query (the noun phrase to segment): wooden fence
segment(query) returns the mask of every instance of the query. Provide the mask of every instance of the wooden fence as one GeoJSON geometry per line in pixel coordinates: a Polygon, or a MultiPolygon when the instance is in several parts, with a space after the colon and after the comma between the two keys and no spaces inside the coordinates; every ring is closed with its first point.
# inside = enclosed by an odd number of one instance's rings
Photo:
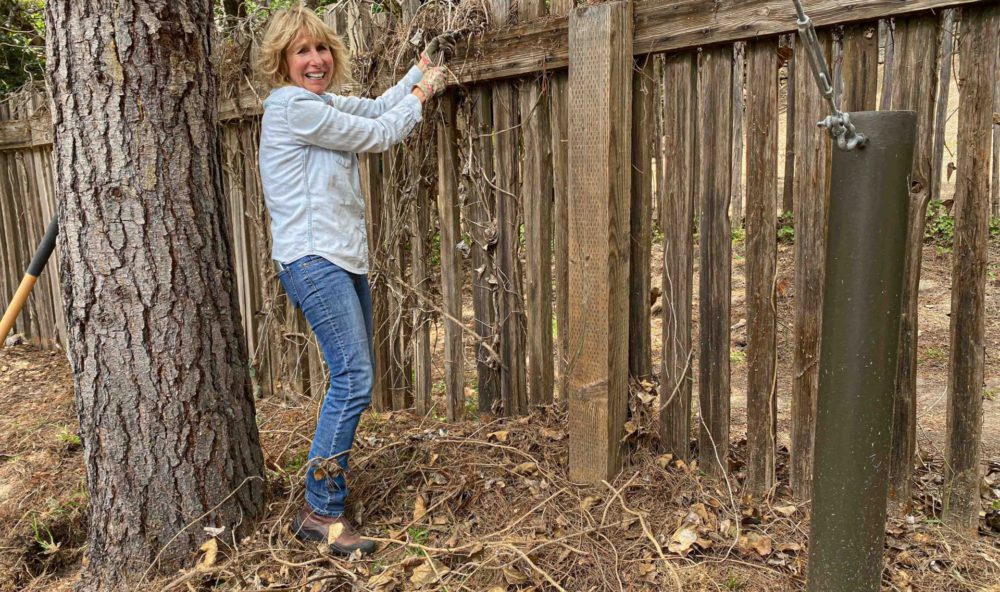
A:
{"type": "MultiPolygon", "coordinates": [[[[814,124],[827,113],[802,52],[793,52],[794,11],[787,0],[650,0],[573,8],[573,0],[535,1],[490,0],[491,33],[468,39],[451,65],[457,86],[428,110],[415,142],[361,159],[368,211],[376,342],[375,408],[430,411],[435,389],[443,391],[447,418],[459,419],[471,404],[466,386],[471,385],[479,412],[516,415],[556,400],[569,404],[571,477],[583,481],[604,480],[619,470],[630,376],[659,379],[661,443],[679,459],[692,457],[692,397],[698,393],[698,463],[708,473],[724,475],[730,438],[731,230],[746,224],[748,472],[752,491],[763,494],[775,485],[777,376],[775,295],[778,211],[794,202],[795,296],[790,480],[795,494],[808,496],[818,364],[831,143],[814,124]],[[653,369],[649,297],[652,273],[660,276],[663,294],[661,365],[653,369]],[[663,234],[663,267],[650,270],[653,227],[663,234]],[[787,117],[786,151],[779,154],[779,119],[787,117]],[[691,318],[697,291],[698,324],[691,318]],[[431,361],[441,351],[443,370],[431,361]]],[[[806,4],[829,58],[843,77],[843,104],[847,110],[906,109],[917,111],[918,127],[911,192],[913,201],[894,433],[893,493],[905,501],[914,450],[917,287],[924,210],[940,189],[943,128],[953,50],[961,54],[956,240],[952,352],[964,352],[982,343],[983,300],[960,295],[982,293],[986,272],[984,227],[989,207],[991,124],[1000,20],[996,3],[967,0],[815,0],[806,4]],[[961,7],[961,30],[976,31],[954,44],[955,7],[961,7]]],[[[260,105],[250,94],[222,100],[222,142],[241,305],[255,379],[263,397],[290,390],[317,393],[326,388],[321,358],[302,317],[286,306],[269,262],[270,242],[256,164],[260,105]]],[[[4,111],[0,133],[3,293],[8,298],[54,207],[45,108],[35,99],[4,111]]],[[[398,16],[372,15],[351,2],[327,14],[363,64],[376,64],[383,31],[406,29],[420,2],[404,2],[398,16]]],[[[42,343],[63,340],[58,289],[51,272],[17,329],[42,343]]],[[[954,353],[950,371],[954,411],[978,413],[983,360],[954,353]]],[[[978,427],[951,422],[948,449],[974,451],[950,469],[963,476],[978,466],[978,427]]],[[[361,81],[366,88],[386,84],[383,79],[361,81]]]]}

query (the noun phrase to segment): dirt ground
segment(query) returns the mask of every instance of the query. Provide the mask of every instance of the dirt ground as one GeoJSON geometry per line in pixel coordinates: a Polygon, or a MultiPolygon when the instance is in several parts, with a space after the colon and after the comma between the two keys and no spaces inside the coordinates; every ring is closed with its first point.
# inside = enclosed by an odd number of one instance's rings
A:
{"type": "MultiPolygon", "coordinates": [[[[372,560],[340,561],[289,539],[286,521],[301,499],[302,468],[313,425],[316,401],[272,398],[257,402],[272,494],[267,515],[254,536],[222,554],[215,565],[180,572],[141,586],[145,590],[350,590],[642,590],[665,589],[745,591],[804,588],[809,502],[793,501],[784,485],[765,501],[743,496],[746,367],[741,352],[745,329],[733,330],[733,477],[724,483],[711,481],[690,465],[656,454],[656,399],[635,391],[630,401],[638,430],[629,438],[629,463],[615,482],[602,487],[580,487],[566,480],[566,417],[553,409],[526,418],[485,422],[470,413],[466,421],[452,425],[406,413],[366,414],[360,429],[352,474],[353,515],[384,547],[372,560]]],[[[69,590],[80,567],[86,528],[86,496],[69,366],[62,354],[21,345],[0,350],[0,590],[69,590]]],[[[950,296],[950,253],[928,244],[920,293],[920,326],[918,443],[923,464],[914,477],[914,512],[891,518],[887,526],[885,590],[990,590],[1000,578],[1000,533],[981,521],[980,535],[969,541],[947,532],[937,520],[945,428],[950,296]]],[[[781,245],[778,275],[789,284],[779,302],[779,477],[786,479],[792,305],[795,294],[790,245],[781,245]]],[[[984,512],[1000,503],[1000,448],[1000,376],[995,359],[988,357],[983,432],[984,512]]],[[[1000,265],[991,264],[988,292],[987,352],[995,351],[1000,330],[1000,265]]],[[[732,324],[745,318],[742,243],[734,244],[732,324]]],[[[435,386],[441,391],[440,327],[436,327],[435,386]]],[[[465,367],[475,370],[471,341],[465,367]]],[[[998,244],[992,245],[991,261],[998,261],[998,244]]],[[[659,320],[655,320],[654,345],[659,339],[659,320]]],[[[654,267],[660,263],[660,248],[655,248],[654,267]]]]}

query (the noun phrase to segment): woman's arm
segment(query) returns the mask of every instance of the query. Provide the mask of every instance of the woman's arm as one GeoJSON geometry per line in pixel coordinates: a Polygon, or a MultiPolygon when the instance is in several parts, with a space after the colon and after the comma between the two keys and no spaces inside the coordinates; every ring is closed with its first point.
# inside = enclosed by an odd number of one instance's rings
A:
{"type": "Polygon", "coordinates": [[[289,130],[304,143],[329,149],[353,152],[381,152],[404,139],[422,118],[422,102],[415,94],[408,93],[397,99],[396,104],[377,117],[373,118],[349,114],[328,105],[317,95],[310,93],[302,93],[289,100],[286,114],[289,130]]]}
{"type": "Polygon", "coordinates": [[[346,113],[367,118],[376,118],[381,116],[401,101],[410,93],[410,89],[422,79],[423,73],[417,66],[413,66],[396,85],[388,89],[375,99],[356,97],[332,95],[332,103],[334,107],[346,113]]]}

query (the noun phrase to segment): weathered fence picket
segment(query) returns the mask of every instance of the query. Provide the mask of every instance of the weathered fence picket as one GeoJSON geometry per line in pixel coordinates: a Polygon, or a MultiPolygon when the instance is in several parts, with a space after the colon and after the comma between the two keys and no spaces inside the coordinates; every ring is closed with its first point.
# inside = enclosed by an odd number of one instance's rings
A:
{"type": "Polygon", "coordinates": [[[469,146],[466,156],[469,174],[463,219],[472,244],[474,330],[476,337],[476,359],[478,394],[478,412],[491,415],[500,400],[500,379],[497,334],[496,330],[497,298],[495,243],[496,238],[494,182],[494,167],[492,133],[492,93],[488,87],[480,86],[470,90],[467,96],[469,146]]]}
{"type": "Polygon", "coordinates": [[[763,496],[775,485],[776,443],[777,434],[776,325],[777,315],[775,297],[777,246],[776,236],[778,197],[777,171],[778,163],[778,59],[776,39],[750,42],[747,47],[747,99],[746,122],[748,150],[746,200],[746,246],[747,358],[747,429],[748,487],[754,495],[763,496]]]}
{"type": "MultiPolygon", "coordinates": [[[[524,211],[524,239],[526,255],[524,284],[526,301],[527,343],[527,385],[531,406],[546,405],[553,401],[554,378],[552,326],[552,208],[553,191],[551,148],[551,135],[548,97],[544,96],[540,81],[530,79],[519,85],[518,94],[522,124],[523,142],[521,197],[524,211]]],[[[545,6],[542,0],[518,0],[519,19],[523,21],[543,16],[545,6]]]]}
{"type": "Polygon", "coordinates": [[[699,461],[701,469],[710,475],[721,477],[728,473],[727,461],[729,445],[730,409],[730,349],[731,259],[732,251],[729,212],[731,194],[732,152],[732,48],[724,46],[703,50],[699,67],[699,154],[697,186],[700,205],[699,246],[700,261],[699,274],[699,421],[699,461]]]}
{"type": "Polygon", "coordinates": [[[631,171],[629,313],[629,375],[641,379],[648,378],[651,374],[650,269],[651,260],[653,157],[657,143],[655,139],[654,100],[656,82],[652,56],[646,56],[637,66],[632,79],[632,117],[630,134],[632,155],[631,171]]]}
{"type": "Polygon", "coordinates": [[[985,296],[987,268],[987,244],[989,232],[989,172],[992,101],[997,65],[997,40],[1000,36],[1000,3],[985,3],[963,9],[959,44],[961,89],[960,93],[956,191],[954,208],[955,222],[953,261],[945,477],[943,519],[949,525],[966,533],[975,533],[978,525],[980,475],[979,466],[982,425],[982,394],[985,366],[985,296]]]}
{"type": "Polygon", "coordinates": [[[890,455],[889,478],[889,496],[904,507],[908,506],[910,497],[910,483],[916,451],[916,389],[918,314],[917,300],[926,214],[930,198],[930,183],[934,137],[935,97],[937,86],[937,69],[924,66],[937,63],[938,46],[938,19],[931,14],[896,20],[895,55],[891,107],[895,110],[911,110],[917,113],[917,128],[909,190],[910,204],[908,224],[908,241],[905,256],[900,330],[893,415],[893,443],[890,455]]]}
{"type": "Polygon", "coordinates": [[[690,432],[694,353],[692,345],[693,245],[694,211],[696,200],[696,173],[698,169],[697,94],[697,53],[689,51],[668,55],[663,64],[664,109],[663,113],[664,143],[664,161],[671,164],[672,174],[665,175],[661,192],[661,227],[664,231],[662,282],[662,357],[660,377],[661,438],[666,449],[677,457],[685,460],[690,457],[690,432]]]}
{"type": "MultiPolygon", "coordinates": [[[[553,205],[553,248],[556,336],[555,369],[559,377],[557,388],[561,404],[565,405],[567,397],[566,384],[566,361],[568,357],[568,333],[567,328],[569,311],[568,264],[568,170],[569,148],[568,115],[568,72],[554,72],[550,78],[550,118],[552,151],[553,205]]],[[[575,4],[574,0],[550,0],[549,11],[552,16],[568,15],[575,4]]]]}
{"type": "Polygon", "coordinates": [[[878,84],[878,49],[877,22],[863,22],[844,26],[841,38],[841,71],[843,79],[842,110],[865,111],[874,110],[876,106],[878,84]]]}
{"type": "MultiPolygon", "coordinates": [[[[794,495],[804,498],[809,495],[811,486],[815,407],[818,384],[818,369],[825,253],[825,230],[829,183],[831,143],[828,137],[816,131],[817,114],[825,113],[827,109],[805,60],[800,59],[794,85],[795,101],[795,175],[793,181],[793,204],[795,235],[795,264],[794,343],[790,479],[794,495]]],[[[819,38],[829,64],[831,53],[831,36],[828,30],[820,30],[819,38]]]]}
{"type": "MultiPolygon", "coordinates": [[[[462,278],[461,259],[458,254],[458,245],[461,238],[459,184],[459,164],[456,135],[456,112],[453,96],[444,96],[440,102],[440,119],[437,124],[437,144],[438,186],[437,199],[440,227],[441,282],[445,319],[444,373],[447,418],[451,421],[461,419],[464,409],[464,362],[462,312],[462,278]]],[[[429,412],[429,400],[425,409],[418,408],[418,412],[425,414],[429,412]]]]}

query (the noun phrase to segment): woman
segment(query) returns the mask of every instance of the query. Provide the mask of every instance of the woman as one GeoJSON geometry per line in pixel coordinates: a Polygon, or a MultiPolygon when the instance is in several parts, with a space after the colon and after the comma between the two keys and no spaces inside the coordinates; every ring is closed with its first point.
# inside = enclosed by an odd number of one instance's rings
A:
{"type": "Polygon", "coordinates": [[[272,89],[264,104],[259,159],[265,201],[270,214],[273,250],[278,276],[291,302],[302,310],[317,337],[330,373],[330,384],[321,408],[307,466],[305,503],[293,521],[292,532],[301,539],[328,542],[331,552],[344,555],[359,551],[365,555],[374,551],[374,542],[360,537],[344,515],[347,494],[344,473],[360,416],[370,403],[373,378],[372,315],[367,273],[368,259],[364,198],[361,191],[356,152],[380,152],[403,140],[421,119],[422,104],[445,88],[445,76],[440,67],[432,67],[451,40],[445,36],[434,39],[402,80],[376,99],[337,96],[326,91],[348,79],[350,69],[348,53],[339,37],[310,9],[299,6],[275,13],[265,34],[257,69],[272,89]]]}

